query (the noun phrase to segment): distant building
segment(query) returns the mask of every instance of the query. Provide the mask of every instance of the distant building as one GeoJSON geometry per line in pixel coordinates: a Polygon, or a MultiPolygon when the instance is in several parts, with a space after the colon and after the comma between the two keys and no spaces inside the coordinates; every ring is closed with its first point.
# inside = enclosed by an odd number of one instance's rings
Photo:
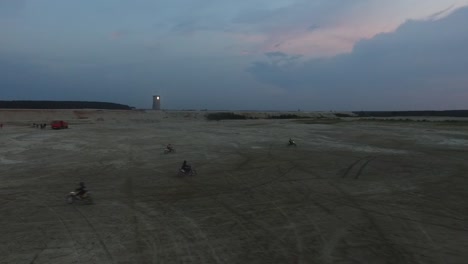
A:
{"type": "Polygon", "coordinates": [[[153,98],[153,104],[152,109],[155,110],[161,110],[160,105],[161,107],[161,97],[158,95],[154,95],[153,98]]]}

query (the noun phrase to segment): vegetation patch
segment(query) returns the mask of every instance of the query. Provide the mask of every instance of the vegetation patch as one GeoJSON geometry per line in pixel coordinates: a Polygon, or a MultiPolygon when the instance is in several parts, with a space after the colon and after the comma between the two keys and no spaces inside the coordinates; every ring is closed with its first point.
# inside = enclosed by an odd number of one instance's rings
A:
{"type": "Polygon", "coordinates": [[[344,121],[338,118],[318,118],[314,119],[305,119],[295,120],[295,122],[302,124],[335,124],[339,123],[344,122],[344,121]]]}
{"type": "Polygon", "coordinates": [[[468,126],[468,121],[458,120],[445,120],[443,121],[439,121],[435,122],[438,123],[435,125],[448,126],[468,126]]]}
{"type": "Polygon", "coordinates": [[[283,114],[279,115],[271,116],[270,115],[266,118],[269,119],[296,119],[311,118],[309,117],[300,116],[293,114],[283,114]]]}
{"type": "Polygon", "coordinates": [[[342,118],[349,117],[354,117],[352,115],[343,113],[336,113],[335,116],[338,117],[342,118]]]}
{"type": "Polygon", "coordinates": [[[427,122],[427,120],[414,120],[407,118],[406,119],[400,118],[401,119],[393,118],[389,119],[379,118],[360,118],[362,119],[358,119],[358,121],[371,122],[391,122],[395,123],[404,122],[427,122]]]}
{"type": "Polygon", "coordinates": [[[468,126],[468,120],[436,120],[420,119],[398,118],[389,118],[391,119],[385,118],[361,118],[355,121],[362,122],[379,122],[394,123],[398,124],[399,123],[430,123],[439,126],[468,126]]]}
{"type": "Polygon", "coordinates": [[[468,117],[468,110],[448,110],[444,111],[364,111],[354,112],[357,116],[362,117],[403,117],[410,116],[414,117],[415,116],[422,117],[426,116],[427,117],[468,117]]]}
{"type": "Polygon", "coordinates": [[[11,109],[99,109],[122,110],[131,110],[132,108],[131,106],[113,103],[105,102],[74,101],[20,101],[0,101],[0,108],[11,109]]]}
{"type": "Polygon", "coordinates": [[[205,115],[206,119],[211,120],[217,121],[222,120],[243,120],[247,119],[247,117],[243,115],[236,114],[231,112],[220,112],[218,113],[210,113],[205,115]]]}

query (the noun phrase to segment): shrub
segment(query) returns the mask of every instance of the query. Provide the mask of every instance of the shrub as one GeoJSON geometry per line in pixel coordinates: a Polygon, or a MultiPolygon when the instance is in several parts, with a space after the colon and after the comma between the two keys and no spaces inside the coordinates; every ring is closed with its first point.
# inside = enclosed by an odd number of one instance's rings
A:
{"type": "Polygon", "coordinates": [[[336,113],[335,116],[338,117],[342,117],[340,118],[347,117],[352,117],[352,115],[341,113],[336,113]]]}
{"type": "Polygon", "coordinates": [[[205,117],[209,120],[217,120],[215,121],[224,120],[242,120],[247,119],[246,116],[237,114],[230,112],[221,112],[219,113],[210,113],[205,115],[205,117]]]}
{"type": "Polygon", "coordinates": [[[268,116],[269,119],[297,119],[306,118],[308,117],[304,117],[293,114],[280,114],[282,115],[274,116],[268,116]]]}

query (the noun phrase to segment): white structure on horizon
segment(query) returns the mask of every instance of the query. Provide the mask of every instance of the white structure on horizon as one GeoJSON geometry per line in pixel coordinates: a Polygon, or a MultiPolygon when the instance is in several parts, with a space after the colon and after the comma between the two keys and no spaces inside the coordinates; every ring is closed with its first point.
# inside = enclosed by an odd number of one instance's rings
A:
{"type": "Polygon", "coordinates": [[[153,104],[152,109],[155,110],[161,110],[160,105],[161,101],[161,97],[158,95],[154,95],[153,98],[153,104]]]}

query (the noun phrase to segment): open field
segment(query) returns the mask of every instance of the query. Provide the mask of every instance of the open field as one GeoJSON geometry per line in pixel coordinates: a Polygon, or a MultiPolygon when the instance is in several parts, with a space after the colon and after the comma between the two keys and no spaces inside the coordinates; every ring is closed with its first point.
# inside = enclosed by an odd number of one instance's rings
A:
{"type": "Polygon", "coordinates": [[[70,117],[72,112],[43,112],[24,114],[12,111],[0,113],[6,125],[0,132],[0,263],[48,263],[52,264],[75,263],[468,263],[468,126],[425,122],[389,122],[351,121],[341,122],[278,120],[207,121],[193,114],[101,112],[73,112],[70,129],[57,131],[32,128],[26,124],[70,117]],[[65,195],[74,189],[80,181],[86,182],[96,202],[92,205],[65,204],[65,195]],[[177,177],[177,171],[183,160],[187,160],[199,173],[193,177],[177,177]],[[170,142],[175,146],[177,153],[163,154],[163,147],[170,142]],[[285,146],[290,136],[299,144],[297,148],[285,146]]]}

